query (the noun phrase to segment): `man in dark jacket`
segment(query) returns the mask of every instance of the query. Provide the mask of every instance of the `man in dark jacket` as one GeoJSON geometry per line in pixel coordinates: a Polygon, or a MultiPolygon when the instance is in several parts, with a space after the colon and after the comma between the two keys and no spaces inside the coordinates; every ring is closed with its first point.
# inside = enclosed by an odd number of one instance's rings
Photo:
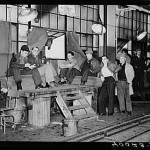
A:
{"type": "Polygon", "coordinates": [[[41,85],[37,85],[38,81],[42,79],[41,78],[39,72],[36,68],[35,69],[33,64],[32,66],[29,62],[28,64],[28,56],[29,52],[30,52],[28,47],[27,45],[23,45],[21,48],[20,53],[17,54],[13,56],[10,62],[9,69],[10,76],[14,76],[14,79],[17,86],[17,90],[22,90],[22,84],[21,86],[22,80],[21,75],[27,75],[32,74],[33,79],[36,86],[40,86],[42,87],[41,85]]]}
{"type": "Polygon", "coordinates": [[[136,91],[138,92],[143,90],[144,88],[144,70],[145,70],[147,69],[146,64],[144,58],[141,54],[141,49],[137,49],[136,52],[136,54],[133,58],[131,62],[132,67],[133,66],[135,73],[135,78],[133,80],[133,88],[134,92],[136,91]]]}
{"type": "MultiPolygon", "coordinates": [[[[31,50],[31,52],[28,57],[28,61],[30,64],[35,65],[35,68],[38,69],[40,76],[44,76],[45,78],[46,85],[45,87],[47,88],[56,86],[55,85],[55,76],[57,76],[57,74],[52,64],[47,62],[46,64],[42,64],[42,60],[39,56],[40,51],[38,47],[33,47],[31,50]]],[[[42,83],[42,81],[38,82],[41,83],[42,83]]]]}
{"type": "Polygon", "coordinates": [[[79,85],[84,85],[87,81],[88,80],[88,76],[93,76],[97,77],[97,75],[100,71],[101,69],[100,62],[92,56],[93,52],[92,50],[89,50],[85,52],[86,54],[87,59],[82,63],[80,69],[81,67],[81,75],[82,73],[81,84],[79,85]]]}

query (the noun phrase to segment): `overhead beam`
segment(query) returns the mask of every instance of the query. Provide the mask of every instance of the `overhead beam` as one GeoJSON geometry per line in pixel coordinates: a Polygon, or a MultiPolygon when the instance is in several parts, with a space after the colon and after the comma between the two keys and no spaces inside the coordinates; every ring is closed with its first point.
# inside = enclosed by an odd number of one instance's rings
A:
{"type": "Polygon", "coordinates": [[[138,10],[141,11],[145,12],[150,14],[150,11],[146,9],[141,6],[133,5],[127,5],[127,6],[138,10]]]}

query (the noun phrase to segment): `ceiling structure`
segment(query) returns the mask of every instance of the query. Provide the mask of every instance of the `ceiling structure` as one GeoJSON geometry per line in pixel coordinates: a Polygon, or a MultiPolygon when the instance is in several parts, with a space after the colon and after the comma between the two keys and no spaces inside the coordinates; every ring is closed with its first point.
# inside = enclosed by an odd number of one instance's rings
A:
{"type": "Polygon", "coordinates": [[[150,5],[138,5],[140,6],[150,11],[150,5]]]}

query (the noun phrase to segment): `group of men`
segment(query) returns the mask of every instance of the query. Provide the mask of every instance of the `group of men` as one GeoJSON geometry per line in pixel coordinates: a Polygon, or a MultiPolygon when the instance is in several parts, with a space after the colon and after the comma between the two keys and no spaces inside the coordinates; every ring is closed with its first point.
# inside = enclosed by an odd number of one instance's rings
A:
{"type": "Polygon", "coordinates": [[[35,89],[44,88],[44,86],[42,84],[42,76],[46,77],[45,78],[46,85],[45,87],[54,87],[55,78],[54,78],[57,74],[51,63],[47,64],[42,64],[42,60],[39,56],[39,54],[40,52],[38,47],[33,47],[30,52],[29,48],[27,45],[23,45],[21,48],[20,52],[14,56],[12,58],[10,61],[9,70],[9,74],[10,76],[14,76],[14,79],[17,86],[17,90],[22,90],[22,79],[21,75],[27,75],[31,74],[35,84],[35,89]]]}
{"type": "Polygon", "coordinates": [[[60,67],[61,71],[60,69],[60,76],[59,74],[60,79],[60,83],[67,83],[71,84],[75,76],[82,76],[81,79],[81,84],[80,84],[81,86],[85,84],[87,82],[88,78],[88,76],[93,76],[97,77],[97,75],[99,72],[101,67],[100,66],[100,62],[92,56],[93,52],[92,50],[89,50],[85,52],[86,56],[85,62],[84,60],[80,66],[79,65],[77,59],[75,59],[74,54],[74,53],[75,52],[69,51],[67,55],[68,60],[61,64],[60,67]]]}
{"type": "Polygon", "coordinates": [[[97,77],[99,74],[99,78],[100,76],[102,82],[102,86],[99,91],[98,96],[98,109],[97,113],[102,116],[107,115],[109,116],[114,114],[114,104],[116,96],[115,97],[116,94],[119,102],[120,113],[127,113],[127,115],[131,115],[132,109],[131,100],[130,95],[133,94],[132,81],[133,80],[135,76],[134,69],[130,63],[130,58],[123,51],[119,57],[119,64],[113,63],[109,60],[107,56],[102,56],[102,60],[100,61],[93,57],[93,51],[89,50],[85,52],[87,58],[79,67],[77,61],[74,57],[74,53],[72,52],[68,52],[68,62],[63,63],[60,67],[61,71],[60,72],[61,83],[72,83],[73,80],[75,76],[82,76],[80,86],[84,85],[87,81],[88,80],[88,76],[93,76],[97,77]],[[106,113],[106,109],[108,106],[108,114],[106,113]]]}
{"type": "Polygon", "coordinates": [[[122,49],[122,50],[119,56],[119,62],[115,64],[111,65],[114,67],[110,68],[110,63],[109,59],[105,56],[102,57],[103,68],[101,68],[101,79],[103,82],[99,95],[98,100],[98,113],[101,115],[106,115],[106,107],[108,107],[108,115],[113,115],[114,111],[114,104],[115,98],[117,98],[119,102],[119,109],[122,114],[127,113],[127,115],[131,115],[132,110],[131,99],[130,95],[131,95],[135,92],[140,92],[144,90],[144,74],[148,67],[145,62],[145,58],[142,54],[142,52],[140,48],[136,49],[135,54],[132,56],[129,54],[127,49],[122,49]],[[115,97],[113,96],[116,95],[115,97]]]}
{"type": "Polygon", "coordinates": [[[9,71],[8,71],[10,76],[14,76],[14,79],[17,86],[17,90],[22,90],[22,79],[21,75],[27,75],[31,74],[35,85],[35,89],[44,88],[54,87],[57,83],[55,81],[55,76],[59,76],[60,80],[59,83],[62,84],[66,83],[70,84],[72,83],[75,76],[82,76],[81,81],[81,85],[83,85],[87,82],[88,78],[88,76],[97,76],[97,75],[100,70],[100,65],[99,61],[92,56],[93,52],[91,51],[87,51],[86,53],[87,59],[79,66],[78,62],[77,61],[74,57],[74,52],[70,50],[67,54],[67,60],[66,60],[59,66],[60,70],[60,74],[58,75],[57,75],[56,71],[51,63],[42,63],[42,59],[38,56],[40,52],[38,47],[33,47],[30,51],[28,45],[23,45],[19,53],[12,57],[9,67],[9,71]],[[44,86],[43,87],[42,80],[42,76],[44,76],[46,85],[44,86]]]}
{"type": "Polygon", "coordinates": [[[100,76],[101,74],[101,79],[103,83],[98,97],[98,113],[103,116],[108,115],[109,116],[114,114],[114,104],[116,96],[115,96],[116,94],[119,102],[119,107],[120,113],[127,113],[127,115],[131,115],[132,109],[131,100],[130,95],[133,94],[132,83],[132,81],[134,77],[134,70],[132,66],[127,62],[127,58],[125,54],[121,53],[119,57],[119,64],[113,63],[106,57],[108,56],[102,56],[102,63],[103,65],[101,69],[100,76]],[[108,109],[108,113],[107,115],[106,109],[107,107],[108,109]]]}
{"type": "MultiPolygon", "coordinates": [[[[131,116],[132,108],[130,95],[133,94],[132,82],[135,77],[137,73],[138,65],[140,63],[135,63],[134,58],[132,63],[136,65],[131,65],[131,59],[127,53],[123,51],[119,57],[119,64],[113,63],[105,55],[101,57],[101,62],[93,57],[93,51],[88,49],[85,53],[86,57],[85,61],[79,66],[78,62],[74,55],[75,55],[73,51],[68,51],[67,56],[67,60],[59,66],[60,72],[59,76],[60,80],[59,83],[62,84],[66,83],[71,84],[76,76],[81,76],[81,81],[80,85],[83,86],[87,81],[89,76],[93,76],[97,77],[98,75],[101,79],[102,83],[102,87],[100,87],[100,91],[98,94],[98,114],[103,116],[103,115],[114,115],[114,105],[116,94],[119,102],[120,113],[126,113],[131,116]],[[106,107],[108,107],[108,114],[106,111],[106,107]]],[[[36,89],[41,88],[47,88],[55,86],[55,77],[57,74],[52,64],[50,63],[42,64],[42,60],[38,57],[40,52],[38,47],[33,47],[30,51],[27,45],[23,45],[21,48],[20,53],[11,59],[10,64],[9,70],[11,75],[13,75],[17,86],[17,90],[22,90],[21,84],[22,80],[21,76],[22,74],[26,75],[28,74],[32,74],[36,89]],[[44,87],[42,84],[42,76],[45,76],[45,80],[46,84],[44,87]]]]}

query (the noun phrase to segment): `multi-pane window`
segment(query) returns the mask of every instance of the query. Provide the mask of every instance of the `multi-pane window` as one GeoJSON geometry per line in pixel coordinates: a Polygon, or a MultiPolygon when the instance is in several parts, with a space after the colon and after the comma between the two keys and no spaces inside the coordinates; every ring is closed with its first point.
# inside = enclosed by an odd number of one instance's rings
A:
{"type": "MultiPolygon", "coordinates": [[[[99,39],[97,34],[94,34],[91,28],[92,24],[98,21],[98,17],[97,15],[99,10],[99,6],[97,5],[74,5],[75,9],[75,16],[63,15],[59,13],[59,9],[58,5],[31,5],[31,8],[33,8],[37,9],[39,21],[37,22],[36,23],[33,19],[31,22],[31,27],[37,26],[40,27],[44,27],[48,29],[50,29],[50,31],[55,30],[57,30],[57,32],[75,31],[77,34],[79,38],[79,43],[82,49],[85,50],[91,49],[93,50],[97,50],[98,52],[99,46],[98,47],[99,39]],[[94,39],[93,35],[98,37],[94,39]],[[93,47],[93,42],[96,43],[93,47]],[[95,40],[97,41],[93,41],[93,39],[95,40]]],[[[27,43],[27,39],[26,35],[28,28],[29,28],[28,23],[19,23],[18,21],[18,17],[19,11],[20,13],[22,9],[22,5],[16,5],[18,4],[14,5],[0,5],[0,20],[4,21],[8,21],[12,23],[12,30],[13,34],[12,41],[12,51],[19,51],[21,46],[26,43],[27,43]]]]}
{"type": "MultiPolygon", "coordinates": [[[[141,48],[145,55],[148,50],[148,46],[146,45],[150,42],[147,41],[150,41],[150,32],[148,28],[148,25],[150,28],[150,21],[148,21],[148,19],[150,15],[144,12],[143,12],[136,10],[132,10],[130,11],[121,11],[121,13],[119,15],[119,22],[117,36],[118,41],[124,41],[124,43],[131,40],[132,41],[132,45],[130,50],[129,48],[130,53],[129,51],[130,54],[132,50],[133,51],[137,48],[141,48]],[[137,39],[137,35],[144,31],[147,31],[147,36],[143,39],[139,41],[137,39]]],[[[120,6],[117,8],[121,9],[125,8],[124,6],[120,6]]]]}

